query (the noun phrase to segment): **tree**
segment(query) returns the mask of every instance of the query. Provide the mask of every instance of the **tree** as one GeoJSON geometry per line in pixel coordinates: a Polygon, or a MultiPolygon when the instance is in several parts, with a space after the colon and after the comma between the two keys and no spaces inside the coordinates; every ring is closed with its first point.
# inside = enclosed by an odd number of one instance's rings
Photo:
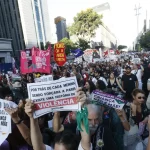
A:
{"type": "Polygon", "coordinates": [[[74,43],[69,39],[68,38],[64,38],[61,40],[59,41],[65,44],[65,50],[67,56],[70,52],[70,51],[75,49],[76,48],[74,43]]]}
{"type": "Polygon", "coordinates": [[[42,42],[40,42],[40,46],[41,50],[44,50],[44,43],[42,42]]]}
{"type": "Polygon", "coordinates": [[[84,51],[85,50],[91,47],[90,46],[89,44],[91,43],[89,41],[79,38],[79,40],[75,43],[76,47],[84,51]]]}
{"type": "Polygon", "coordinates": [[[118,48],[118,50],[126,49],[128,47],[124,45],[119,45],[118,48]]]}
{"type": "Polygon", "coordinates": [[[48,40],[45,45],[45,49],[47,50],[49,45],[51,44],[48,40]]]}
{"type": "Polygon", "coordinates": [[[88,9],[84,11],[82,11],[75,16],[77,17],[74,17],[74,22],[69,28],[68,26],[68,30],[70,34],[71,35],[75,35],[79,38],[86,39],[90,41],[90,38],[94,37],[96,33],[96,31],[95,33],[96,29],[102,24],[101,18],[102,20],[102,15],[97,14],[93,9],[88,9]]]}
{"type": "Polygon", "coordinates": [[[142,48],[148,48],[149,50],[150,46],[150,31],[149,30],[146,34],[145,32],[145,35],[142,35],[139,41],[142,48]]]}

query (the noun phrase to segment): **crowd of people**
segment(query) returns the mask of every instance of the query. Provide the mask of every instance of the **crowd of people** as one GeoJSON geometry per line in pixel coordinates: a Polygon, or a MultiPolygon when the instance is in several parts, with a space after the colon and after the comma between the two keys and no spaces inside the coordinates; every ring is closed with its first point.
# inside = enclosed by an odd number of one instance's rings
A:
{"type": "Polygon", "coordinates": [[[44,74],[37,73],[22,75],[20,74],[21,79],[13,80],[10,76],[9,81],[5,74],[0,76],[0,98],[6,100],[15,102],[18,106],[17,108],[7,108],[6,111],[12,118],[12,132],[0,147],[0,150],[55,150],[134,150],[150,150],[150,138],[149,134],[150,122],[150,95],[149,97],[150,85],[149,81],[150,75],[150,65],[149,54],[139,53],[133,56],[140,58],[140,62],[132,62],[129,55],[128,58],[121,60],[119,57],[117,61],[111,60],[109,62],[83,63],[76,63],[68,64],[62,67],[57,66],[53,67],[53,80],[57,80],[61,78],[76,77],[79,87],[76,91],[76,96],[79,103],[80,101],[82,108],[80,113],[87,115],[88,124],[81,122],[82,131],[78,128],[77,119],[77,112],[61,112],[49,113],[36,119],[33,118],[33,113],[35,110],[34,104],[32,100],[28,100],[27,85],[29,83],[34,83],[34,79],[43,75],[44,74]],[[97,105],[92,102],[92,94],[95,90],[114,95],[119,97],[125,100],[125,104],[122,110],[118,110],[104,105],[97,105]],[[52,121],[52,126],[48,123],[52,121]],[[87,132],[87,127],[88,125],[89,132],[87,132]]]}

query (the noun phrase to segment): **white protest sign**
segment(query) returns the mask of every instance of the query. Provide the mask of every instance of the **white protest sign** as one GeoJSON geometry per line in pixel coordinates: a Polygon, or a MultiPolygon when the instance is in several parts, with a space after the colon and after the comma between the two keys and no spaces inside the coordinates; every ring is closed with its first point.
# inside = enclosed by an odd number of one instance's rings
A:
{"type": "Polygon", "coordinates": [[[28,95],[31,100],[35,103],[35,108],[36,110],[34,114],[34,118],[40,117],[41,116],[50,112],[57,111],[66,111],[64,110],[71,111],[69,110],[73,111],[80,110],[80,105],[77,103],[76,98],[76,90],[78,87],[76,77],[69,77],[71,78],[66,78],[61,80],[57,80],[49,82],[32,83],[28,84],[27,83],[28,91],[28,95]]]}
{"type": "Polygon", "coordinates": [[[92,101],[96,103],[97,104],[101,105],[105,105],[116,109],[122,109],[125,104],[125,101],[122,99],[113,95],[108,94],[103,92],[98,91],[94,91],[92,94],[92,101]]]}
{"type": "Polygon", "coordinates": [[[36,83],[41,82],[41,78],[35,78],[34,81],[36,83]]]}
{"type": "Polygon", "coordinates": [[[11,134],[11,119],[10,115],[6,112],[4,108],[16,108],[17,106],[15,103],[1,99],[0,100],[0,146],[8,136],[10,132],[11,134]]]}
{"type": "Polygon", "coordinates": [[[53,81],[53,76],[51,75],[45,75],[47,76],[43,76],[39,78],[36,78],[34,79],[35,83],[40,82],[46,82],[53,81]]]}
{"type": "Polygon", "coordinates": [[[41,82],[46,82],[53,81],[53,76],[51,75],[48,75],[40,77],[41,78],[41,82]]]}

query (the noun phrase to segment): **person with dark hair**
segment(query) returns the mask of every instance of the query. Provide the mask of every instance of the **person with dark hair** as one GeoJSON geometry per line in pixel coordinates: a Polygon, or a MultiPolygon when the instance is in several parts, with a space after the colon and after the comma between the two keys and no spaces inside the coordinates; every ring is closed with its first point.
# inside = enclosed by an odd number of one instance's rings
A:
{"type": "Polygon", "coordinates": [[[57,70],[53,70],[53,80],[58,80],[60,78],[57,73],[57,70]]]}
{"type": "MultiPolygon", "coordinates": [[[[43,143],[43,139],[40,129],[38,121],[38,119],[34,119],[33,116],[34,109],[34,105],[32,101],[27,101],[26,105],[25,106],[25,111],[29,117],[30,119],[30,126],[31,138],[33,149],[38,150],[52,150],[52,148],[50,146],[46,145],[43,143]]],[[[54,150],[77,150],[78,148],[78,142],[75,135],[69,132],[65,132],[61,134],[59,134],[59,135],[55,137],[54,150]]]]}
{"type": "Polygon", "coordinates": [[[105,83],[101,80],[98,80],[96,85],[97,89],[101,91],[105,91],[107,87],[106,87],[105,83]]]}
{"type": "Polygon", "coordinates": [[[137,127],[132,135],[125,135],[124,141],[125,145],[125,148],[131,150],[135,149],[135,146],[136,148],[138,142],[142,142],[140,141],[142,140],[135,135],[140,134],[142,139],[144,139],[148,137],[148,134],[146,134],[146,128],[144,128],[143,132],[139,133],[140,129],[137,129],[141,127],[141,123],[145,126],[147,124],[148,120],[148,115],[150,114],[150,110],[147,107],[145,103],[145,94],[143,90],[139,89],[134,89],[132,93],[133,100],[132,101],[132,102],[126,104],[124,108],[126,113],[127,118],[126,122],[127,120],[130,124],[130,129],[131,129],[136,126],[137,127]]]}
{"type": "Polygon", "coordinates": [[[119,81],[115,76],[114,72],[112,72],[111,71],[110,76],[107,82],[108,82],[108,84],[107,88],[109,88],[113,90],[114,92],[118,92],[119,88],[124,94],[125,92],[119,82],[119,81]]]}
{"type": "Polygon", "coordinates": [[[106,87],[108,84],[105,78],[103,77],[102,72],[103,71],[100,71],[96,70],[95,73],[95,77],[97,80],[101,80],[105,83],[106,87]]]}
{"type": "Polygon", "coordinates": [[[77,79],[78,84],[79,86],[83,86],[83,79],[81,75],[77,69],[73,69],[73,72],[77,79]]]}
{"type": "Polygon", "coordinates": [[[128,66],[126,68],[126,74],[122,76],[122,84],[123,90],[127,93],[125,94],[125,98],[127,101],[131,101],[132,97],[131,92],[132,94],[132,91],[136,88],[138,88],[138,80],[136,76],[137,75],[132,74],[131,72],[131,68],[132,67],[128,66]]]}
{"type": "Polygon", "coordinates": [[[76,136],[72,132],[66,131],[64,132],[63,132],[59,134],[56,135],[55,140],[55,149],[57,150],[62,148],[63,150],[65,147],[65,150],[78,150],[78,147],[79,141],[78,141],[76,136]]]}
{"type": "Polygon", "coordinates": [[[24,95],[21,83],[21,81],[17,80],[15,80],[12,85],[11,89],[13,94],[14,100],[16,103],[17,105],[21,99],[24,99],[24,95]]]}
{"type": "Polygon", "coordinates": [[[92,81],[88,80],[85,84],[85,87],[87,91],[87,94],[91,94],[95,89],[96,91],[96,86],[95,85],[92,81]]]}

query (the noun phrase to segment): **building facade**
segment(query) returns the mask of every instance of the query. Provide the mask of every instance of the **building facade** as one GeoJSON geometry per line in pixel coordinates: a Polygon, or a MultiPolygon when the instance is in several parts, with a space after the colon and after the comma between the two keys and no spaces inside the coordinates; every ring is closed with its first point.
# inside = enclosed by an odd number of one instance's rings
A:
{"type": "Polygon", "coordinates": [[[48,9],[48,5],[47,0],[0,0],[0,38],[7,38],[12,39],[12,45],[14,53],[15,56],[19,58],[20,54],[20,50],[27,48],[31,48],[34,46],[39,46],[40,48],[41,42],[45,45],[46,41],[50,41],[50,27],[48,9]]]}
{"type": "Polygon", "coordinates": [[[0,38],[0,64],[3,63],[11,63],[12,62],[11,59],[11,54],[13,50],[12,49],[12,43],[11,45],[12,40],[10,39],[4,39],[0,38]]]}
{"type": "Polygon", "coordinates": [[[100,46],[101,42],[105,48],[108,49],[115,49],[117,45],[115,44],[117,44],[117,40],[116,36],[112,33],[110,29],[111,27],[113,28],[111,17],[110,6],[108,2],[100,5],[98,5],[94,7],[93,8],[94,11],[101,15],[103,15],[103,19],[102,20],[103,24],[99,26],[99,27],[96,31],[96,35],[93,39],[92,37],[92,47],[95,48],[96,46],[100,46]]]}
{"type": "Polygon", "coordinates": [[[0,0],[0,38],[12,39],[12,47],[14,51],[14,55],[16,56],[21,54],[18,53],[20,53],[19,51],[25,48],[24,37],[22,29],[22,25],[20,19],[20,15],[18,7],[18,3],[17,0],[0,0]]]}
{"type": "Polygon", "coordinates": [[[58,16],[60,17],[55,18],[56,30],[57,37],[57,41],[59,41],[64,38],[66,37],[69,38],[69,33],[68,35],[66,24],[66,19],[62,17],[58,16]]]}
{"type": "Polygon", "coordinates": [[[26,48],[30,48],[33,46],[37,46],[41,47],[40,46],[41,41],[45,46],[45,42],[50,41],[50,27],[48,9],[48,5],[47,0],[18,0],[19,11],[20,13],[20,17],[22,25],[23,32],[26,48]]]}

